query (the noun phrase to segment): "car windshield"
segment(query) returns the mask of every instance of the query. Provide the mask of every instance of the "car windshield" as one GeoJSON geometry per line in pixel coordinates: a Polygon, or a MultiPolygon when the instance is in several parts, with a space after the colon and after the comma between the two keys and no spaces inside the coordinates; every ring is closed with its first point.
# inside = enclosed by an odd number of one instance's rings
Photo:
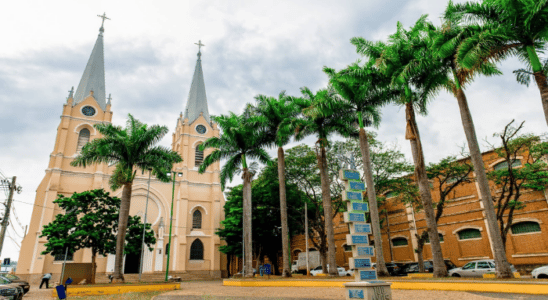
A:
{"type": "Polygon", "coordinates": [[[0,284],[7,284],[11,283],[10,281],[2,277],[0,277],[0,284]]]}
{"type": "Polygon", "coordinates": [[[462,267],[463,270],[472,269],[474,269],[476,264],[475,262],[471,262],[473,263],[469,263],[462,267]]]}
{"type": "Polygon", "coordinates": [[[8,279],[13,280],[19,280],[20,278],[14,275],[10,274],[4,274],[2,275],[8,279]]]}
{"type": "Polygon", "coordinates": [[[322,270],[322,268],[323,267],[319,266],[314,269],[315,270],[322,270]]]}

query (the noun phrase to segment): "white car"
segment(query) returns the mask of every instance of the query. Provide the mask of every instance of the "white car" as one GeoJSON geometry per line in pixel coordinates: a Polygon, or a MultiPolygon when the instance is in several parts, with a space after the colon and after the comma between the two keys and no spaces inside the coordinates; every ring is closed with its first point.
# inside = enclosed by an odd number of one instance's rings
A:
{"type": "MultiPolygon", "coordinates": [[[[454,277],[483,277],[483,274],[490,273],[495,273],[495,264],[494,260],[476,260],[478,261],[473,261],[466,264],[462,267],[452,269],[448,271],[448,275],[454,277]]],[[[515,266],[511,265],[512,272],[516,272],[515,266]]]]}
{"type": "MultiPolygon", "coordinates": [[[[319,274],[323,274],[322,266],[319,266],[310,271],[310,272],[312,276],[316,276],[319,274]]],[[[342,267],[337,267],[338,275],[341,276],[347,276],[347,271],[342,267]]],[[[328,271],[329,269],[329,265],[327,265],[328,271]]],[[[350,276],[349,274],[348,276],[350,276]]]]}
{"type": "Polygon", "coordinates": [[[538,279],[548,279],[548,264],[547,266],[543,266],[535,269],[531,272],[533,278],[538,279]]]}

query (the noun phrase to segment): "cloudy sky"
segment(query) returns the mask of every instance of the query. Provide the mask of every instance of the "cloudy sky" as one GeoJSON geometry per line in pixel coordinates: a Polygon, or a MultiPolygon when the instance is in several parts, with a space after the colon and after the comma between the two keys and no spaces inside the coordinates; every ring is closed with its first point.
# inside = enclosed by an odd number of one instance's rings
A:
{"type": "MultiPolygon", "coordinates": [[[[37,186],[43,177],[53,147],[62,106],[72,86],[77,86],[96,39],[101,20],[96,16],[105,12],[112,20],[106,21],[104,38],[105,50],[106,92],[113,95],[114,124],[122,124],[129,112],[146,123],[163,124],[173,130],[179,113],[184,107],[195,65],[198,39],[206,45],[203,49],[203,69],[211,115],[239,111],[258,94],[276,95],[283,90],[292,95],[298,95],[300,87],[307,86],[313,90],[325,87],[328,79],[321,71],[323,65],[340,69],[360,58],[349,41],[353,37],[359,36],[372,40],[382,40],[395,31],[397,20],[410,27],[421,14],[428,14],[437,25],[446,1],[433,0],[301,1],[22,1],[2,3],[0,62],[0,169],[5,176],[16,176],[24,192],[15,196],[15,211],[22,226],[29,223],[37,186]]],[[[479,78],[468,88],[467,93],[479,138],[496,142],[492,135],[513,119],[526,122],[525,131],[539,133],[546,131],[538,89],[533,85],[528,88],[517,84],[511,71],[521,67],[518,60],[509,60],[500,65],[505,75],[494,78],[479,78]]],[[[418,119],[427,162],[434,162],[445,156],[459,153],[465,141],[456,100],[448,94],[441,94],[429,105],[429,115],[418,119]]],[[[404,140],[404,110],[394,106],[383,108],[383,122],[377,130],[379,139],[386,142],[396,142],[411,161],[409,142],[404,140]]],[[[8,237],[1,257],[18,258],[18,246],[8,237]]],[[[13,228],[8,228],[8,236],[19,242],[24,231],[15,219],[13,228]]],[[[161,143],[169,146],[169,134],[161,143]]],[[[483,141],[482,151],[489,149],[483,141]]],[[[1,193],[0,202],[6,199],[1,193]]]]}

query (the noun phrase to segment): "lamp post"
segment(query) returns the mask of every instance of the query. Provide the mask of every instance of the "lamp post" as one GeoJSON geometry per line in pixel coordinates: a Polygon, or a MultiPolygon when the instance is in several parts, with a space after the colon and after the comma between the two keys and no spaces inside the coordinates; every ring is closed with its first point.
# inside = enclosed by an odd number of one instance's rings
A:
{"type": "Polygon", "coordinates": [[[168,279],[169,267],[171,248],[172,248],[171,242],[172,232],[173,210],[174,200],[175,180],[175,175],[177,174],[178,177],[182,177],[183,173],[181,172],[176,173],[175,171],[168,173],[168,176],[172,177],[173,182],[172,191],[172,198],[170,216],[169,237],[168,247],[167,252],[167,256],[166,271],[165,280],[167,283],[168,279]]]}
{"type": "Polygon", "coordinates": [[[141,256],[139,274],[139,281],[141,281],[142,272],[143,268],[144,261],[145,241],[146,224],[147,220],[148,205],[151,175],[152,170],[150,168],[149,171],[149,177],[148,181],[147,194],[145,210],[144,219],[144,224],[142,236],[142,243],[141,256]]]}

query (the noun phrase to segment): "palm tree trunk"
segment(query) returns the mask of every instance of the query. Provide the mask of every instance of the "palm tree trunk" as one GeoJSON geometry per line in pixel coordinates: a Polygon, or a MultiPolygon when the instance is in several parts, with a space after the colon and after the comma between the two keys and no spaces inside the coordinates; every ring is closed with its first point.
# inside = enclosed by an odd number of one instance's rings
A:
{"type": "Polygon", "coordinates": [[[546,121],[548,126],[548,85],[546,76],[544,73],[543,68],[535,49],[533,46],[527,46],[526,48],[533,71],[536,82],[540,92],[541,98],[542,103],[546,121]]]}
{"type": "Polygon", "coordinates": [[[434,269],[434,277],[447,277],[447,269],[444,262],[437,227],[437,223],[435,219],[435,214],[433,209],[432,200],[429,183],[426,172],[423,153],[421,145],[418,127],[416,123],[414,110],[411,103],[407,103],[406,106],[407,130],[405,138],[410,140],[415,167],[415,179],[418,183],[419,187],[419,191],[424,209],[429,238],[430,238],[434,269]]]}
{"type": "Polygon", "coordinates": [[[246,277],[253,277],[253,271],[252,264],[253,258],[252,253],[252,217],[251,194],[251,176],[252,176],[249,172],[248,168],[244,168],[243,171],[243,222],[244,234],[245,256],[245,273],[246,277]]]}
{"type": "Polygon", "coordinates": [[[547,78],[545,74],[541,71],[542,72],[535,72],[534,75],[538,87],[540,92],[542,103],[543,108],[547,125],[548,123],[548,87],[547,78]]]}
{"type": "Polygon", "coordinates": [[[280,204],[281,219],[282,235],[282,240],[283,266],[282,277],[291,277],[291,271],[289,251],[289,233],[287,211],[286,193],[285,178],[285,164],[284,151],[283,147],[278,147],[278,172],[279,182],[280,204]]]}
{"type": "Polygon", "coordinates": [[[491,245],[493,249],[496,268],[496,274],[497,278],[513,278],[513,274],[508,263],[500,232],[498,229],[494,206],[482,157],[477,140],[476,134],[472,118],[463,88],[457,88],[456,96],[460,111],[461,117],[470,152],[471,159],[473,164],[477,182],[479,187],[481,200],[484,206],[484,210],[487,220],[489,233],[491,237],[491,245]]]}
{"type": "Polygon", "coordinates": [[[118,227],[118,231],[116,244],[115,265],[113,277],[113,282],[120,281],[124,282],[123,269],[123,265],[125,242],[125,238],[127,231],[128,220],[131,201],[132,187],[132,182],[123,184],[123,188],[119,216],[118,227]]]}
{"type": "Polygon", "coordinates": [[[369,146],[366,133],[364,128],[360,128],[359,133],[360,147],[367,188],[367,193],[370,210],[371,224],[375,241],[376,270],[378,276],[390,276],[386,266],[383,252],[382,237],[380,227],[379,215],[374,184],[373,180],[369,146]]]}
{"type": "Polygon", "coordinates": [[[424,258],[423,254],[424,244],[419,243],[417,247],[418,265],[419,269],[419,273],[425,273],[424,262],[424,258]]]}
{"type": "Polygon", "coordinates": [[[326,235],[327,233],[328,251],[329,275],[334,276],[338,276],[336,261],[335,243],[334,236],[332,204],[330,189],[330,179],[328,175],[327,168],[327,164],[326,151],[324,146],[320,146],[320,157],[318,157],[320,172],[322,191],[322,199],[324,212],[326,235]]]}
{"type": "Polygon", "coordinates": [[[389,226],[390,226],[389,223],[388,214],[387,210],[385,210],[385,214],[387,222],[387,237],[389,242],[388,243],[389,248],[390,252],[390,261],[392,262],[394,261],[394,257],[393,248],[391,244],[391,236],[389,226]]]}

